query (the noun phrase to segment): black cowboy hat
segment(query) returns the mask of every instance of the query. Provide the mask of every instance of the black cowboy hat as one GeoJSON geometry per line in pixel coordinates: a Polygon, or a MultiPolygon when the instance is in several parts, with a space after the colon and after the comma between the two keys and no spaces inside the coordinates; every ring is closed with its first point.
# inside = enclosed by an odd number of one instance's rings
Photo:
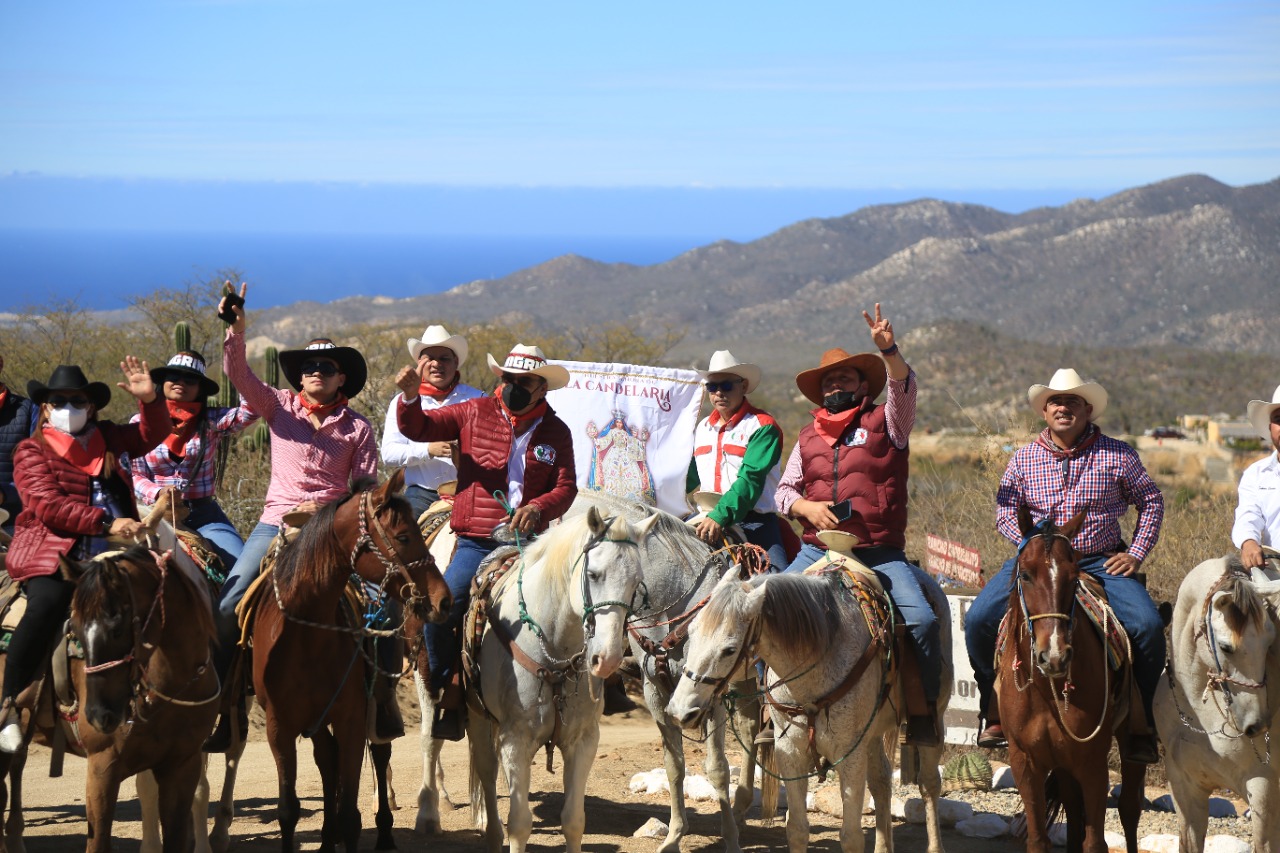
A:
{"type": "Polygon", "coordinates": [[[153,383],[161,386],[168,376],[174,374],[196,378],[200,384],[197,400],[218,395],[219,384],[207,377],[205,360],[199,352],[192,350],[176,353],[166,365],[149,370],[153,383]]]}
{"type": "Polygon", "coordinates": [[[301,390],[302,365],[306,360],[318,357],[334,360],[347,379],[338,390],[348,398],[356,396],[365,385],[367,377],[367,365],[361,353],[356,348],[335,345],[330,339],[318,338],[311,340],[305,348],[280,352],[278,358],[281,369],[290,385],[296,390],[301,390]]]}
{"type": "Polygon", "coordinates": [[[107,384],[100,382],[90,383],[79,366],[73,365],[59,365],[52,373],[47,385],[34,380],[29,381],[27,385],[28,397],[36,404],[45,403],[51,391],[55,390],[83,392],[96,409],[100,410],[106,407],[111,397],[111,389],[107,384]]]}

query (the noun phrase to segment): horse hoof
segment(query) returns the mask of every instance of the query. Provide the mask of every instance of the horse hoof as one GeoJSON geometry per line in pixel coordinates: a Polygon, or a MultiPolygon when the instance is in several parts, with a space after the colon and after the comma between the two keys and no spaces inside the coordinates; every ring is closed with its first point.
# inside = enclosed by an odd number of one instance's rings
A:
{"type": "Polygon", "coordinates": [[[415,827],[415,831],[421,834],[428,835],[437,835],[441,834],[441,826],[437,820],[426,820],[418,823],[415,827]]]}
{"type": "Polygon", "coordinates": [[[385,838],[380,836],[375,845],[375,850],[393,850],[397,849],[393,838],[389,836],[385,838]]]}

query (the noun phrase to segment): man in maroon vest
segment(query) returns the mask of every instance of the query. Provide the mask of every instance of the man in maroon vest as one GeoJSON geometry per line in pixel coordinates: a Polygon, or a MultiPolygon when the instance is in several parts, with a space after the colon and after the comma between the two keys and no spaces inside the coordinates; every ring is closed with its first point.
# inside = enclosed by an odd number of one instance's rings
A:
{"type": "Polygon", "coordinates": [[[815,404],[812,423],[803,428],[784,471],[775,497],[780,512],[802,523],[804,547],[786,571],[799,572],[824,557],[826,550],[817,533],[835,529],[858,536],[854,555],[874,571],[893,600],[912,637],[930,714],[908,717],[907,741],[923,745],[939,743],[936,710],[943,664],[938,622],[921,585],[934,582],[927,574],[907,561],[904,550],[907,519],[908,439],[916,417],[916,376],[899,352],[892,327],[876,303],[874,318],[863,312],[878,352],[851,355],[842,349],[826,350],[818,367],[801,372],[795,380],[802,393],[815,404]],[[873,403],[887,383],[888,395],[884,406],[873,403]]]}

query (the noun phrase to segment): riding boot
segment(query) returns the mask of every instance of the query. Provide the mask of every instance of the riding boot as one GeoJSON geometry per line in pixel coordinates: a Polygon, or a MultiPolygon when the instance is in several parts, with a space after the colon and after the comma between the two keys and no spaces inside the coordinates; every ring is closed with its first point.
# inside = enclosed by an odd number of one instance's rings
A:
{"type": "Polygon", "coordinates": [[[21,725],[21,715],[12,698],[6,697],[0,705],[0,752],[11,754],[16,752],[23,746],[24,734],[21,725]]]}
{"type": "Polygon", "coordinates": [[[941,739],[939,735],[938,715],[936,702],[928,702],[928,713],[923,715],[912,715],[908,717],[904,739],[904,743],[916,746],[936,747],[941,745],[941,739]]]}
{"type": "Polygon", "coordinates": [[[432,738],[440,740],[459,741],[465,736],[465,708],[452,708],[448,709],[438,709],[432,727],[432,738]]]}
{"type": "Polygon", "coordinates": [[[1008,744],[1003,732],[999,717],[998,700],[993,691],[989,701],[989,708],[985,718],[986,726],[980,732],[977,739],[977,745],[983,749],[1005,748],[1008,744]]]}
{"type": "Polygon", "coordinates": [[[770,712],[768,704],[762,702],[760,709],[761,718],[758,732],[753,742],[758,745],[772,745],[775,740],[775,731],[772,714],[770,712]]]}
{"type": "Polygon", "coordinates": [[[636,703],[628,696],[621,673],[616,673],[604,682],[604,715],[624,714],[636,709],[636,703]]]}

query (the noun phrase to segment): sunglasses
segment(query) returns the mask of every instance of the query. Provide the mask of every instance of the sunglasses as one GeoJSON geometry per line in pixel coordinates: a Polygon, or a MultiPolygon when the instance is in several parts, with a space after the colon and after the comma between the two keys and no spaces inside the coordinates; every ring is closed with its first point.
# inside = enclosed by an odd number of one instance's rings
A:
{"type": "Polygon", "coordinates": [[[63,395],[52,395],[47,398],[47,403],[53,407],[58,408],[67,405],[77,409],[82,409],[87,408],[90,404],[89,400],[84,396],[70,397],[63,395]]]}
{"type": "Polygon", "coordinates": [[[195,377],[189,375],[177,374],[170,374],[164,381],[174,385],[195,385],[199,384],[199,380],[195,377]]]}
{"type": "Polygon", "coordinates": [[[304,361],[301,366],[301,375],[319,374],[324,377],[331,377],[338,374],[339,370],[338,366],[331,362],[325,361],[304,361]]]}
{"type": "Polygon", "coordinates": [[[732,390],[734,386],[742,381],[741,379],[732,379],[716,382],[705,382],[704,385],[708,393],[724,392],[728,392],[732,390]]]}

